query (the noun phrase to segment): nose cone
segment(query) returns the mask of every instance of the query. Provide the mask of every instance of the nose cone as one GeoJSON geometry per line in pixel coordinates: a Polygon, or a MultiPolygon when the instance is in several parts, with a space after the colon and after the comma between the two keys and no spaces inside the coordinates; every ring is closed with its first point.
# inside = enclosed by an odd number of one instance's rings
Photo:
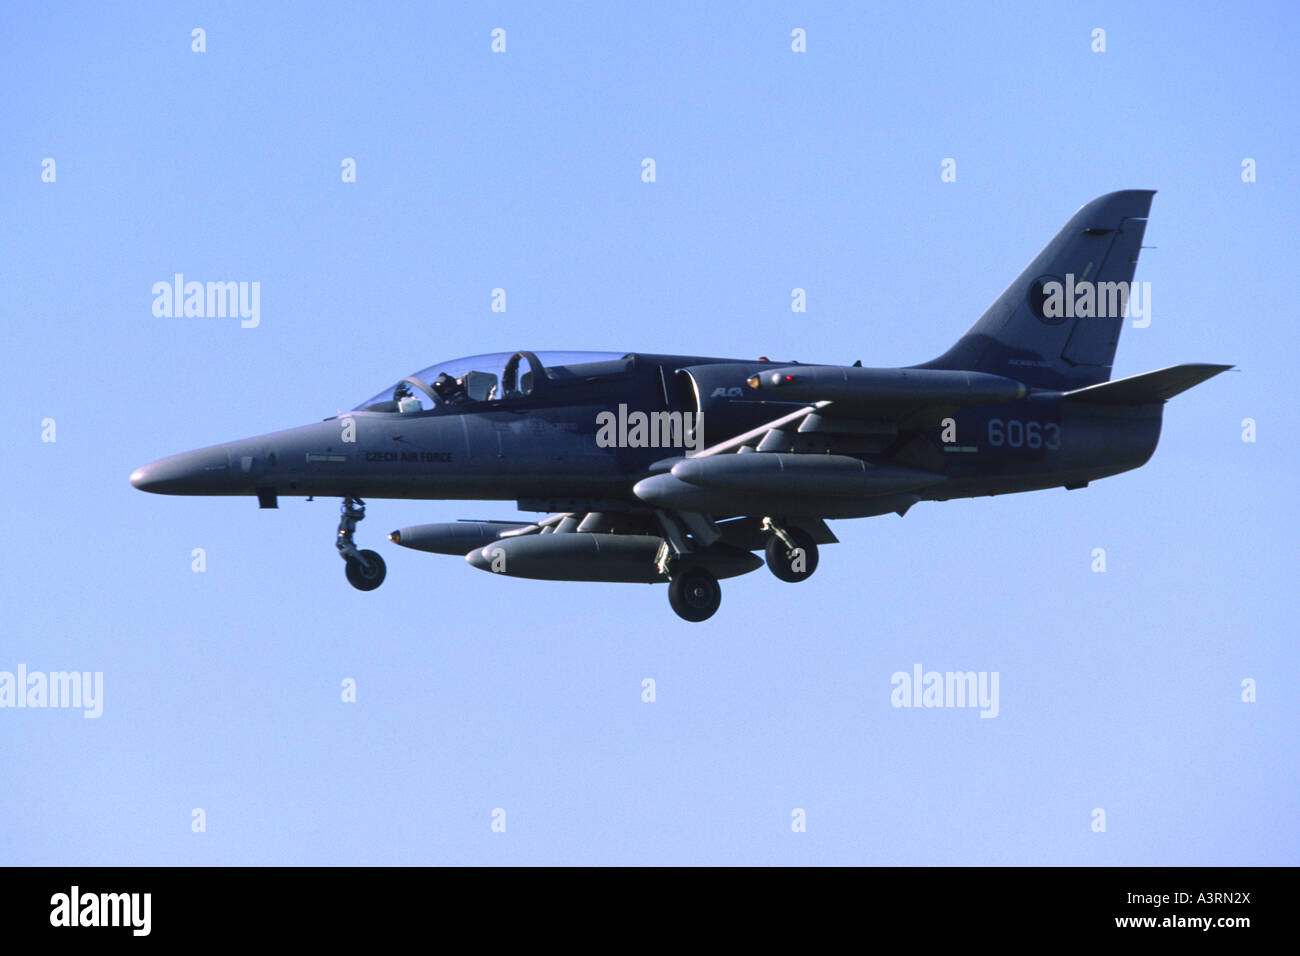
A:
{"type": "Polygon", "coordinates": [[[158,494],[194,495],[231,493],[233,479],[230,458],[224,445],[207,448],[163,458],[138,469],[130,475],[131,485],[140,490],[158,494]]]}

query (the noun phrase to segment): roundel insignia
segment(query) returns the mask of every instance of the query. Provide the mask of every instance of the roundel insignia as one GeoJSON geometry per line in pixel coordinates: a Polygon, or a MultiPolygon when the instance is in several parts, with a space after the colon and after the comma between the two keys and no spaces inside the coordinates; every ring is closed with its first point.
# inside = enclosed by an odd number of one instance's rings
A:
{"type": "Polygon", "coordinates": [[[1044,275],[1035,279],[1030,283],[1027,294],[1027,303],[1032,313],[1045,324],[1058,325],[1067,320],[1064,296],[1065,284],[1063,278],[1052,275],[1044,275]],[[1052,306],[1053,315],[1047,314],[1046,306],[1049,296],[1048,283],[1054,283],[1050,293],[1054,299],[1052,306]]]}

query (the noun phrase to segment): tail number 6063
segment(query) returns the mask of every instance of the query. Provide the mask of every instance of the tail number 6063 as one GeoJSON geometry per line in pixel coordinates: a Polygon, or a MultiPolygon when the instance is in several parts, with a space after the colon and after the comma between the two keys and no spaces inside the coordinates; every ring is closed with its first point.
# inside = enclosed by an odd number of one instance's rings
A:
{"type": "Polygon", "coordinates": [[[1024,421],[1016,419],[991,418],[988,423],[988,444],[994,447],[1006,446],[1015,448],[1026,447],[1034,449],[1043,448],[1050,450],[1058,450],[1061,446],[1061,430],[1059,425],[1053,422],[1043,423],[1034,420],[1024,421]]]}

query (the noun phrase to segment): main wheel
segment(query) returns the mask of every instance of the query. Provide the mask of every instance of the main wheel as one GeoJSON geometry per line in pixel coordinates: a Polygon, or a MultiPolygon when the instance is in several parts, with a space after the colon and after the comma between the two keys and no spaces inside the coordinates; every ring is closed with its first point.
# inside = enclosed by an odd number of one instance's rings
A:
{"type": "Polygon", "coordinates": [[[367,591],[374,590],[382,584],[386,575],[386,566],[381,556],[373,550],[363,550],[357,553],[369,563],[368,567],[355,558],[347,560],[345,571],[347,579],[358,590],[367,591]]]}
{"type": "Polygon", "coordinates": [[[766,545],[766,561],[769,568],[776,577],[785,582],[795,583],[807,580],[815,572],[818,562],[818,549],[811,536],[805,531],[796,527],[790,527],[786,532],[796,545],[795,549],[789,549],[784,541],[777,535],[772,534],[766,545]]]}
{"type": "Polygon", "coordinates": [[[719,608],[721,601],[721,589],[715,576],[706,569],[697,567],[686,569],[671,579],[669,589],[669,600],[674,611],[683,619],[692,622],[701,622],[712,616],[719,608]]]}

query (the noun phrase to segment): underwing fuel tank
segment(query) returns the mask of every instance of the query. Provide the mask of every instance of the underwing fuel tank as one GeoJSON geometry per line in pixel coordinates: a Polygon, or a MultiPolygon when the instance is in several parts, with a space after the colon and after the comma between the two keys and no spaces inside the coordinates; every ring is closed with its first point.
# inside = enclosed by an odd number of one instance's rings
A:
{"type": "Polygon", "coordinates": [[[714,490],[748,494],[854,496],[888,494],[910,491],[942,482],[945,476],[904,466],[889,464],[873,464],[844,455],[816,454],[758,453],[689,458],[676,463],[671,470],[672,476],[687,483],[714,490]]]}
{"type": "MultiPolygon", "coordinates": [[[[590,533],[583,532],[534,534],[502,539],[466,555],[466,560],[474,567],[508,576],[544,580],[625,583],[654,583],[666,580],[655,565],[665,539],[647,535],[590,533]]],[[[719,543],[708,549],[690,554],[689,561],[709,570],[719,579],[745,574],[762,566],[764,561],[749,552],[719,543]]]]}
{"type": "Polygon", "coordinates": [[[653,475],[635,484],[634,493],[641,499],[662,508],[714,514],[757,514],[838,518],[865,517],[894,512],[902,514],[919,499],[915,491],[945,482],[945,476],[893,464],[876,465],[846,456],[772,453],[754,453],[693,458],[678,461],[668,474],[653,475]]]}
{"type": "Polygon", "coordinates": [[[462,521],[405,527],[390,533],[389,539],[400,546],[430,553],[463,556],[492,542],[498,540],[501,534],[529,526],[525,523],[462,521]]]}

